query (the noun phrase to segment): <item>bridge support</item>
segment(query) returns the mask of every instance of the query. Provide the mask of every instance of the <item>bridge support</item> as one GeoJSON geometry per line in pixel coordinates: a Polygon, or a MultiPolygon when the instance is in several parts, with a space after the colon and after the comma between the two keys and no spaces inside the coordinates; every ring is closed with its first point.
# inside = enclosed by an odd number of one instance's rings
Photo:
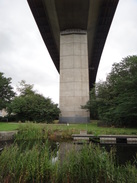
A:
{"type": "Polygon", "coordinates": [[[86,32],[82,31],[77,31],[74,30],[70,31],[62,32],[60,36],[60,107],[61,111],[60,120],[59,118],[60,123],[85,123],[89,122],[90,118],[89,112],[83,109],[81,109],[81,105],[85,105],[86,103],[89,99],[89,84],[88,57],[88,53],[87,36],[86,32]]]}

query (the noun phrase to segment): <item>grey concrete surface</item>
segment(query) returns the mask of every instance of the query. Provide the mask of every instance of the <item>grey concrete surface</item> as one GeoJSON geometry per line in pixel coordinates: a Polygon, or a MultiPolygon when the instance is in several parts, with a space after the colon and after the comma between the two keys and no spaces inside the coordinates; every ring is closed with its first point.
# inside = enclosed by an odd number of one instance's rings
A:
{"type": "Polygon", "coordinates": [[[81,109],[81,105],[85,105],[89,98],[89,91],[94,85],[99,64],[101,56],[107,36],[117,5],[119,0],[55,0],[27,0],[37,24],[43,39],[45,43],[53,61],[57,69],[60,73],[60,107],[61,111],[60,122],[64,123],[87,122],[89,118],[89,113],[81,109]]]}
{"type": "Polygon", "coordinates": [[[60,38],[60,107],[61,111],[60,120],[61,123],[82,123],[89,122],[89,112],[83,109],[81,109],[81,105],[85,105],[86,103],[89,99],[89,84],[88,65],[88,61],[87,40],[87,34],[79,34],[75,33],[73,34],[61,35],[60,38]]]}

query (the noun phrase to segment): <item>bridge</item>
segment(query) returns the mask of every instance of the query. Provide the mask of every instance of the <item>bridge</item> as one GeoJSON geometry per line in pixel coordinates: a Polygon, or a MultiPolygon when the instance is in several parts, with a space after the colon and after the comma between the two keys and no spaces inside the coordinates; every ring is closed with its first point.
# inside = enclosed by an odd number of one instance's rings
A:
{"type": "Polygon", "coordinates": [[[27,0],[40,32],[43,39],[47,48],[56,68],[60,74],[60,107],[61,111],[60,120],[61,123],[85,123],[89,122],[90,118],[89,112],[88,112],[83,109],[81,109],[81,105],[85,105],[89,98],[89,91],[93,86],[95,82],[98,68],[101,56],[104,46],[115,11],[119,0],[27,0]]]}

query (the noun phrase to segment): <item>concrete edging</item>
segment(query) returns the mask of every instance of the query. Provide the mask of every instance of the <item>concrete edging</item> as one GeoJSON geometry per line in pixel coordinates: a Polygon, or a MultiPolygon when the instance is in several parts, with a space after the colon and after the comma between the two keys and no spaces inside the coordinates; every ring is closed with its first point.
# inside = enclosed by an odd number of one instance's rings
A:
{"type": "Polygon", "coordinates": [[[97,142],[101,144],[137,144],[137,135],[104,135],[96,136],[89,134],[73,134],[72,136],[74,141],[81,141],[79,140],[83,141],[82,140],[94,142],[97,142]]]}
{"type": "Polygon", "coordinates": [[[15,134],[17,134],[17,131],[1,131],[0,134],[0,141],[14,140],[13,139],[15,134]]]}

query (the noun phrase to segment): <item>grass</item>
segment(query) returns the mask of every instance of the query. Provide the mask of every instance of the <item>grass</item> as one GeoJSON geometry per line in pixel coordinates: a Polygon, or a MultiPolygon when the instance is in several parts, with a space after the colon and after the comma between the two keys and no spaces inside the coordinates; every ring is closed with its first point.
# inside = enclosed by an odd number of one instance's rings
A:
{"type": "Polygon", "coordinates": [[[61,163],[60,158],[55,162],[52,161],[52,157],[55,157],[55,150],[52,151],[50,142],[48,141],[49,129],[47,131],[44,124],[42,129],[42,125],[37,125],[30,123],[25,124],[27,125],[19,125],[19,131],[15,138],[15,140],[13,144],[4,148],[0,155],[0,182],[7,183],[31,183],[29,182],[38,183],[100,183],[123,183],[127,182],[131,183],[135,183],[137,179],[137,159],[132,165],[129,161],[125,166],[117,165],[115,159],[113,150],[109,153],[103,148],[93,144],[87,145],[86,144],[82,146],[81,150],[77,151],[79,150],[75,146],[67,153],[62,162],[61,163]],[[32,136],[34,140],[32,142],[32,136]],[[19,140],[22,139],[22,141],[19,140]]]}
{"type": "MultiPolygon", "coordinates": [[[[51,124],[37,123],[39,124],[34,123],[35,126],[38,127],[45,128],[52,132],[61,133],[66,133],[66,130],[69,134],[78,133],[82,130],[87,130],[89,134],[98,135],[132,135],[137,135],[137,128],[124,128],[106,127],[98,127],[97,125],[97,121],[92,121],[91,123],[85,124],[69,124],[69,126],[62,124],[51,124]]],[[[0,122],[0,131],[7,131],[18,130],[20,125],[21,126],[25,124],[23,123],[9,123],[3,122],[5,123],[0,122]]]]}
{"type": "Polygon", "coordinates": [[[137,174],[136,161],[132,166],[129,161],[125,166],[120,165],[116,165],[116,161],[115,158],[114,153],[112,150],[109,154],[105,149],[99,147],[99,146],[93,144],[87,145],[83,146],[81,150],[79,151],[76,149],[71,150],[66,156],[65,160],[63,164],[61,168],[60,167],[59,182],[67,183],[65,182],[72,183],[127,183],[135,183],[137,179],[137,174]]]}
{"type": "Polygon", "coordinates": [[[49,145],[47,143],[43,144],[40,141],[30,146],[30,143],[26,143],[24,147],[24,142],[23,142],[19,144],[14,144],[9,147],[6,147],[2,152],[0,156],[0,182],[7,183],[26,183],[33,182],[37,183],[42,182],[40,183],[49,182],[55,182],[54,179],[55,175],[54,177],[55,172],[57,172],[56,168],[56,164],[52,166],[51,158],[51,154],[49,145]]]}
{"type": "Polygon", "coordinates": [[[18,129],[19,127],[19,123],[10,123],[4,122],[0,122],[0,131],[13,131],[18,129]]]}

